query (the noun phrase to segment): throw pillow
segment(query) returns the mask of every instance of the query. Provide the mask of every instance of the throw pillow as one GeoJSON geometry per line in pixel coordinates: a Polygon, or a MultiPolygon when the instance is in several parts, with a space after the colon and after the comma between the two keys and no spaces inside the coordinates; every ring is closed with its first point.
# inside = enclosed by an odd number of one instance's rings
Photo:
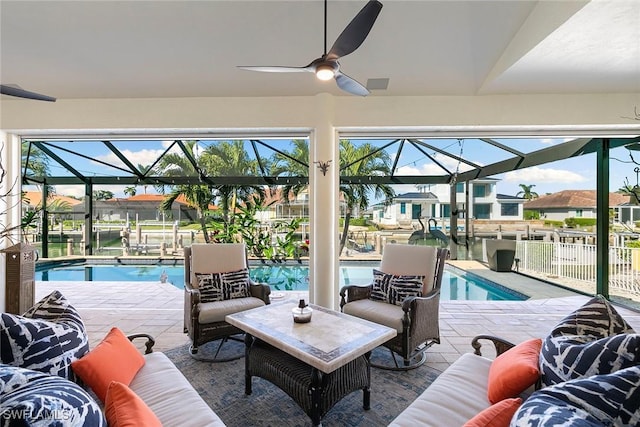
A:
{"type": "Polygon", "coordinates": [[[390,289],[389,284],[391,277],[391,275],[383,273],[383,272],[377,269],[373,269],[373,279],[371,292],[370,299],[373,300],[385,302],[389,302],[389,295],[390,289]]]}
{"type": "Polygon", "coordinates": [[[640,425],[640,366],[634,366],[605,375],[600,375],[568,381],[536,391],[522,405],[512,420],[511,427],[525,426],[530,427],[555,426],[635,426],[640,425]]]}
{"type": "Polygon", "coordinates": [[[54,426],[77,427],[91,426],[100,427],[107,425],[99,405],[82,387],[66,379],[36,371],[7,365],[0,365],[0,418],[3,426],[54,426]]]}
{"type": "Polygon", "coordinates": [[[627,367],[640,364],[640,334],[620,334],[598,339],[593,336],[586,335],[578,336],[551,336],[546,338],[540,353],[540,367],[542,375],[542,385],[549,386],[573,379],[595,375],[608,374],[627,367]]]}
{"type": "Polygon", "coordinates": [[[119,329],[114,327],[101,342],[95,348],[82,358],[72,363],[73,370],[96,394],[104,402],[106,398],[107,390],[112,381],[116,381],[129,385],[136,374],[145,363],[145,359],[137,349],[119,329]]]}
{"type": "Polygon", "coordinates": [[[201,302],[210,302],[226,300],[237,298],[243,298],[251,296],[250,290],[251,280],[247,268],[236,271],[220,273],[195,273],[195,275],[201,295],[201,302]]]}
{"type": "Polygon", "coordinates": [[[410,296],[422,296],[424,276],[406,275],[398,275],[388,274],[373,268],[373,275],[374,277],[370,299],[381,301],[397,305],[402,305],[404,299],[410,296]]]}
{"type": "Polygon", "coordinates": [[[161,422],[153,412],[139,396],[125,384],[116,381],[112,381],[107,390],[105,405],[105,413],[109,427],[162,427],[161,422]]]}
{"type": "Polygon", "coordinates": [[[508,398],[514,398],[531,386],[536,383],[540,376],[538,361],[542,340],[538,338],[525,341],[515,346],[498,356],[491,364],[489,371],[487,394],[488,400],[493,404],[508,398]]]}
{"type": "Polygon", "coordinates": [[[550,333],[551,336],[568,335],[590,335],[600,338],[623,333],[635,333],[632,328],[615,309],[608,300],[601,295],[597,295],[582,306],[563,319],[550,333]]]}
{"type": "Polygon", "coordinates": [[[200,301],[203,303],[218,301],[223,301],[223,295],[222,286],[219,274],[213,273],[194,273],[197,281],[200,294],[200,301]]]}
{"type": "Polygon", "coordinates": [[[23,316],[6,313],[2,313],[0,321],[0,355],[2,363],[18,367],[27,368],[73,380],[75,380],[70,364],[87,353],[89,349],[88,339],[84,324],[78,312],[59,291],[54,291],[39,302],[23,316]]]}
{"type": "Polygon", "coordinates": [[[505,399],[487,408],[465,423],[463,427],[508,427],[511,420],[522,403],[522,398],[508,398],[510,399],[505,399]]]}
{"type": "Polygon", "coordinates": [[[236,271],[220,273],[220,278],[224,295],[224,299],[230,299],[250,297],[251,295],[250,291],[251,281],[248,269],[246,268],[236,271]]]}

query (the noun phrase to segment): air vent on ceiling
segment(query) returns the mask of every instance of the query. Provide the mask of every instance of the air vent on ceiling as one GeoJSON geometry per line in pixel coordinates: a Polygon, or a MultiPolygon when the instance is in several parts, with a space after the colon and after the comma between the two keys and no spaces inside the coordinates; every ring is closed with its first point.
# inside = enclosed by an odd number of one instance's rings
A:
{"type": "Polygon", "coordinates": [[[389,78],[373,78],[367,80],[366,88],[369,90],[386,90],[388,87],[389,82],[389,78]]]}

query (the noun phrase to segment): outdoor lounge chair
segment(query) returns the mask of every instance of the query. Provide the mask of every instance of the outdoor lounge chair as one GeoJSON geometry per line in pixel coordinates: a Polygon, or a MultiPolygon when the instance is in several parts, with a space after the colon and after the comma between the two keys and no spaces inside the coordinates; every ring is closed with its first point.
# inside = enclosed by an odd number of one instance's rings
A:
{"type": "Polygon", "coordinates": [[[191,340],[190,353],[195,356],[198,352],[198,347],[211,341],[220,340],[218,348],[212,361],[223,361],[236,359],[243,356],[245,352],[229,358],[217,358],[221,346],[229,338],[243,332],[225,321],[226,315],[269,304],[270,287],[266,284],[257,284],[248,278],[247,250],[244,244],[219,244],[194,244],[190,247],[184,247],[184,272],[185,284],[184,307],[184,330],[191,340]],[[246,279],[249,283],[250,296],[234,297],[233,292],[212,297],[210,290],[203,291],[203,278],[213,275],[217,278],[230,276],[223,273],[231,273],[244,272],[246,270],[246,279]],[[221,300],[210,301],[212,298],[221,300]]]}
{"type": "Polygon", "coordinates": [[[341,299],[340,304],[341,310],[345,313],[396,329],[398,335],[384,344],[391,352],[395,365],[371,364],[376,367],[395,370],[406,370],[420,367],[426,360],[426,350],[432,345],[440,342],[439,331],[439,311],[440,289],[445,261],[449,255],[449,249],[416,245],[386,244],[378,272],[374,271],[374,282],[367,286],[345,286],[340,291],[341,299]],[[404,289],[409,282],[413,283],[414,289],[420,291],[423,296],[399,296],[408,293],[404,289]],[[402,367],[398,365],[396,354],[403,359],[402,367]]]}

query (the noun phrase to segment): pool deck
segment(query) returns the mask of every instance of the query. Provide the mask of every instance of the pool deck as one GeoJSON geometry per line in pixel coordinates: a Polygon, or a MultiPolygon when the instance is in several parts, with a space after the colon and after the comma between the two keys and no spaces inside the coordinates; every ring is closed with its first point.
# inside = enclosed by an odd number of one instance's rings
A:
{"type": "MultiPolygon", "coordinates": [[[[428,365],[439,370],[444,370],[462,354],[473,351],[470,345],[471,339],[478,334],[487,334],[499,336],[516,343],[535,337],[544,337],[555,324],[572,311],[586,302],[589,297],[511,272],[493,272],[480,263],[473,261],[449,261],[453,265],[530,296],[527,301],[440,301],[441,344],[432,346],[428,351],[428,365]]],[[[171,349],[188,343],[188,338],[183,332],[183,291],[168,283],[152,282],[36,282],[36,301],[57,288],[79,310],[87,328],[92,348],[101,341],[111,327],[117,326],[127,334],[143,332],[153,335],[156,339],[155,351],[171,349]]],[[[640,312],[617,306],[618,311],[635,330],[640,330],[640,312]]],[[[308,298],[308,293],[300,292],[286,293],[285,298],[308,298]]]]}

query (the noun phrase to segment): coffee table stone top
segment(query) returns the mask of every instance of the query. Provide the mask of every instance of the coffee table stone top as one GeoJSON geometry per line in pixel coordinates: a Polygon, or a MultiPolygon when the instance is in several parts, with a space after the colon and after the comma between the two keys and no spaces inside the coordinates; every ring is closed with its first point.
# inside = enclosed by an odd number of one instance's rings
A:
{"type": "Polygon", "coordinates": [[[313,313],[310,323],[297,323],[293,321],[292,310],[299,303],[292,301],[284,301],[226,316],[226,321],[251,335],[280,349],[325,373],[329,373],[393,338],[397,333],[394,329],[312,304],[313,313]]]}

